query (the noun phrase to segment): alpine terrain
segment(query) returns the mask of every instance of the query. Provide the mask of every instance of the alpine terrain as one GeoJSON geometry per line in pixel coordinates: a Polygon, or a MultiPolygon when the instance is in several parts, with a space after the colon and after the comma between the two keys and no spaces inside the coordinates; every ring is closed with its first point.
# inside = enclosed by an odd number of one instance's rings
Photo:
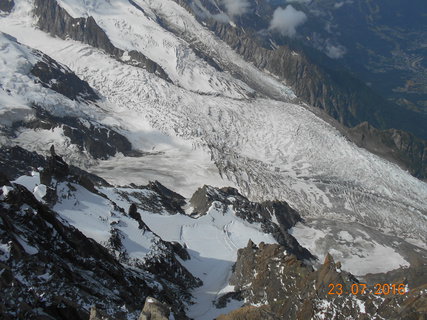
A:
{"type": "MultiPolygon", "coordinates": [[[[156,320],[271,319],[427,319],[427,114],[425,110],[426,44],[425,21],[417,15],[417,29],[392,19],[404,1],[383,1],[269,0],[0,0],[0,319],[156,320]],[[353,11],[362,31],[350,33],[353,11]],[[373,45],[379,37],[394,49],[389,57],[389,46],[373,45]],[[399,42],[406,30],[411,36],[399,42]]],[[[415,1],[407,10],[419,13],[426,8],[415,1]]]]}

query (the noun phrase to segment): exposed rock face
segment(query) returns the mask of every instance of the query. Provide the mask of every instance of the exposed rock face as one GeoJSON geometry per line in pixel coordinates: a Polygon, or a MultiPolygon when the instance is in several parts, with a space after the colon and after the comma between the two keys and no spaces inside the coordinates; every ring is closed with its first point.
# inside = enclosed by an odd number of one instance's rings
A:
{"type": "MultiPolygon", "coordinates": [[[[184,302],[189,302],[192,298],[190,289],[201,285],[201,281],[190,273],[180,263],[175,255],[185,260],[190,258],[188,252],[180,244],[166,242],[152,232],[139,216],[139,222],[143,233],[150,233],[152,247],[144,260],[130,260],[122,241],[125,235],[112,223],[109,240],[102,245],[86,237],[79,231],[68,224],[45,204],[40,202],[23,186],[11,183],[6,176],[0,174],[0,267],[5,270],[0,276],[0,286],[5,299],[0,302],[0,316],[9,319],[30,317],[36,319],[42,319],[47,314],[56,319],[89,319],[88,305],[96,305],[91,314],[92,319],[125,319],[128,314],[138,314],[142,309],[144,300],[148,295],[168,303],[173,311],[176,319],[186,319],[184,302]]],[[[68,186],[66,197],[72,197],[77,187],[83,187],[95,195],[108,199],[95,188],[92,176],[81,169],[77,170],[65,163],[51,146],[51,156],[47,159],[17,147],[8,149],[3,164],[5,168],[16,166],[16,171],[10,171],[12,175],[20,175],[26,170],[39,166],[41,182],[47,189],[43,200],[53,208],[64,196],[58,186],[63,185],[68,186]],[[7,154],[15,154],[15,158],[6,159],[7,154]]],[[[111,201],[112,213],[120,225],[120,215],[126,212],[111,201]]]]}
{"type": "Polygon", "coordinates": [[[103,309],[111,309],[120,319],[121,309],[124,303],[132,311],[142,308],[143,297],[155,294],[142,275],[130,269],[126,269],[101,246],[91,239],[86,238],[80,231],[63,223],[53,211],[37,201],[31,193],[22,186],[15,185],[4,200],[0,202],[0,240],[2,244],[2,254],[0,263],[3,270],[1,277],[2,303],[2,316],[13,318],[22,318],[45,319],[46,314],[56,319],[88,319],[89,315],[83,305],[100,304],[103,309]]]}
{"type": "Polygon", "coordinates": [[[197,216],[206,214],[210,207],[214,205],[221,207],[224,212],[231,206],[237,216],[251,223],[261,223],[264,232],[272,234],[278,242],[301,259],[314,259],[310,252],[304,248],[300,246],[294,237],[288,233],[289,229],[302,219],[298,213],[294,210],[284,201],[269,201],[258,203],[249,201],[246,197],[242,196],[236,189],[228,187],[219,189],[204,185],[206,186],[198,189],[194,194],[190,200],[193,210],[192,216],[197,216]],[[277,224],[271,221],[277,218],[277,224]]]}
{"type": "Polygon", "coordinates": [[[36,63],[31,70],[31,72],[43,86],[51,89],[73,100],[79,99],[94,101],[100,98],[88,84],[87,82],[82,80],[66,67],[57,63],[55,60],[41,53],[39,54],[42,60],[36,63]]]}
{"type": "Polygon", "coordinates": [[[170,81],[169,77],[165,72],[158,64],[144,56],[142,53],[135,51],[128,52],[130,60],[125,61],[121,60],[125,51],[113,45],[104,31],[97,24],[93,17],[83,18],[73,18],[61,7],[57,4],[56,0],[36,0],[34,13],[39,18],[38,25],[42,30],[48,32],[52,35],[57,36],[63,39],[68,37],[77,41],[82,42],[103,50],[123,62],[143,68],[150,72],[155,74],[164,79],[170,81]]]}
{"type": "Polygon", "coordinates": [[[145,303],[144,308],[138,320],[169,320],[170,312],[170,307],[166,305],[151,297],[147,297],[145,303]]]}
{"type": "Polygon", "coordinates": [[[93,306],[90,311],[89,320],[112,320],[110,317],[103,312],[99,310],[94,306],[93,306]]]}
{"type": "Polygon", "coordinates": [[[184,213],[182,208],[186,203],[185,198],[179,194],[172,191],[164,186],[158,181],[149,182],[148,186],[150,189],[160,195],[160,200],[163,205],[168,211],[170,213],[184,213]]]}
{"type": "Polygon", "coordinates": [[[385,130],[378,130],[365,122],[355,127],[350,129],[352,139],[357,145],[366,149],[391,161],[398,160],[398,164],[409,170],[412,175],[421,179],[427,179],[427,141],[422,140],[407,132],[393,129],[385,130]]]}
{"type": "MultiPolygon", "coordinates": [[[[28,151],[18,146],[8,147],[2,146],[4,147],[0,147],[0,170],[7,178],[12,180],[20,176],[28,174],[33,171],[39,171],[39,168],[43,168],[48,171],[48,160],[35,152],[28,151]]],[[[103,179],[76,167],[67,165],[68,167],[68,172],[74,176],[76,180],[87,189],[93,189],[95,185],[98,186],[109,186],[109,184],[103,179]]]]}
{"type": "Polygon", "coordinates": [[[258,247],[250,241],[247,247],[239,250],[237,262],[230,282],[240,294],[244,297],[247,304],[258,305],[258,307],[248,305],[225,316],[220,316],[217,320],[240,319],[302,319],[320,318],[331,319],[371,319],[375,316],[381,316],[387,319],[422,319],[425,314],[425,306],[421,306],[427,301],[427,294],[423,286],[410,291],[404,295],[394,295],[382,296],[374,295],[370,287],[366,288],[366,294],[352,295],[351,290],[352,286],[359,286],[358,280],[350,274],[340,269],[340,264],[335,262],[329,254],[326,258],[323,265],[316,271],[305,265],[293,255],[286,252],[285,248],[279,245],[269,245],[261,243],[258,247]],[[340,295],[332,295],[328,294],[331,284],[342,284],[344,294],[340,295]]]}
{"type": "Polygon", "coordinates": [[[0,11],[2,11],[10,13],[12,10],[15,4],[14,5],[14,0],[5,0],[0,2],[0,11]]]}
{"type": "Polygon", "coordinates": [[[146,190],[147,192],[143,194],[139,192],[123,192],[119,194],[130,202],[130,196],[134,198],[139,200],[135,205],[142,210],[147,210],[151,212],[157,213],[161,213],[165,212],[171,214],[184,213],[183,207],[186,203],[185,198],[177,193],[174,192],[163,185],[159,181],[149,182],[148,186],[138,186],[131,184],[132,187],[142,190],[146,190]]]}
{"type": "Polygon", "coordinates": [[[46,166],[47,163],[45,158],[35,152],[30,152],[18,146],[8,147],[2,146],[0,149],[0,172],[11,180],[19,176],[27,174],[32,171],[37,169],[37,168],[46,166]]]}
{"type": "MultiPolygon", "coordinates": [[[[11,125],[1,128],[1,133],[12,140],[28,129],[57,130],[59,134],[64,136],[65,140],[70,139],[64,142],[74,145],[79,149],[81,158],[90,162],[94,159],[106,159],[120,152],[127,156],[141,156],[140,152],[132,150],[132,146],[128,139],[116,131],[95,121],[87,120],[76,115],[62,115],[65,113],[54,109],[50,112],[43,109],[43,106],[32,104],[31,116],[24,120],[16,121],[11,120],[11,125]]],[[[33,57],[38,60],[30,68],[28,76],[41,85],[54,91],[72,100],[77,100],[79,105],[89,104],[94,105],[99,99],[99,97],[86,81],[82,80],[77,76],[67,67],[57,62],[53,59],[39,51],[32,50],[33,57]]]]}
{"type": "Polygon", "coordinates": [[[132,146],[126,137],[111,129],[105,126],[95,122],[94,123],[70,116],[60,117],[55,116],[37,107],[36,112],[36,117],[30,121],[14,123],[14,130],[17,131],[21,128],[52,130],[56,128],[62,128],[63,134],[70,139],[70,143],[77,146],[82,153],[88,152],[94,159],[106,159],[115,155],[119,152],[127,156],[137,156],[141,155],[139,152],[132,150],[132,146]]]}

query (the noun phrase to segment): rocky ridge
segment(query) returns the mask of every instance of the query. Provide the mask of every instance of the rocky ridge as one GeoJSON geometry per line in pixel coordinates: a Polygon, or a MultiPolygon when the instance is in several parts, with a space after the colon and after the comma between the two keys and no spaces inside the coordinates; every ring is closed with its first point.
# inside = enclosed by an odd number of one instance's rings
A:
{"type": "MultiPolygon", "coordinates": [[[[153,182],[146,186],[133,185],[115,189],[126,201],[122,203],[114,202],[105,191],[110,187],[106,181],[67,164],[52,147],[49,159],[15,146],[0,149],[0,169],[10,177],[1,179],[1,209],[9,210],[6,215],[15,218],[3,227],[5,243],[19,243],[24,251],[36,260],[37,267],[42,267],[49,257],[37,264],[38,252],[42,251],[42,256],[49,256],[49,250],[38,244],[39,239],[27,229],[33,221],[27,216],[38,212],[40,206],[51,212],[60,223],[71,228],[70,222],[77,216],[70,215],[67,223],[63,218],[67,211],[66,203],[83,208],[84,215],[100,214],[95,218],[108,226],[108,238],[104,241],[94,241],[90,239],[94,234],[75,238],[71,236],[71,243],[79,242],[90,246],[80,238],[85,238],[103,248],[105,255],[119,267],[135,272],[150,290],[139,294],[127,305],[136,304],[124,311],[120,309],[124,302],[113,295],[107,297],[106,303],[99,306],[99,314],[107,314],[114,317],[138,316],[145,297],[150,294],[163,303],[169,303],[176,318],[185,318],[185,306],[182,301],[191,303],[192,289],[201,284],[195,276],[185,270],[183,263],[191,257],[185,246],[175,242],[164,241],[150,229],[139,212],[175,217],[184,213],[185,199],[158,182],[153,182]],[[131,225],[141,234],[149,238],[148,253],[143,259],[136,259],[129,248],[129,236],[124,229],[131,225]],[[86,207],[88,195],[97,201],[106,200],[102,212],[86,207]],[[30,185],[23,186],[11,181],[18,177],[23,184],[27,178],[37,182],[34,187],[30,185]],[[10,202],[9,196],[13,196],[14,189],[24,200],[10,202]],[[24,222],[18,220],[21,215],[25,217],[24,222]],[[66,211],[58,209],[63,204],[66,211]],[[31,176],[22,176],[31,172],[31,176]]],[[[296,274],[302,278],[313,271],[306,260],[314,258],[308,251],[300,246],[286,230],[301,221],[299,214],[283,201],[273,201],[260,203],[252,202],[232,188],[216,188],[205,186],[196,192],[192,199],[194,222],[199,217],[206,215],[209,208],[217,209],[219,218],[230,210],[247,223],[259,225],[266,234],[271,234],[281,246],[255,245],[250,242],[249,247],[261,251],[255,255],[247,254],[249,258],[257,262],[255,266],[237,261],[232,282],[238,289],[225,297],[253,300],[256,305],[266,296],[272,295],[272,300],[268,300],[270,307],[251,306],[258,318],[276,317],[278,310],[286,310],[287,306],[276,306],[274,300],[289,290],[271,283],[280,278],[278,271],[270,272],[281,258],[298,266],[296,274]],[[259,284],[256,298],[244,290],[249,286],[245,278],[259,284]],[[259,278],[254,275],[259,264],[262,274],[259,278]],[[295,257],[285,258],[293,253],[295,257]]],[[[51,129],[59,127],[70,133],[67,137],[82,147],[81,151],[88,151],[95,157],[106,158],[118,152],[132,152],[130,142],[117,132],[94,122],[80,122],[78,118],[58,117],[48,113],[36,114],[39,119],[26,122],[20,128],[27,126],[32,129],[51,129]],[[99,139],[104,144],[100,153],[95,144],[99,139]]],[[[9,316],[18,310],[24,317],[27,312],[35,312],[34,317],[39,317],[38,312],[50,313],[49,305],[62,310],[54,312],[54,317],[62,317],[63,307],[71,314],[80,313],[86,318],[91,305],[103,297],[104,292],[90,296],[94,290],[86,287],[71,296],[79,302],[70,306],[66,303],[55,304],[57,299],[43,293],[43,286],[34,300],[25,295],[25,300],[28,306],[8,305],[4,307],[9,316]],[[49,298],[45,305],[38,302],[40,296],[49,298]]],[[[48,88],[72,99],[93,102],[97,99],[83,99],[91,94],[82,82],[81,90],[67,92],[53,81],[58,67],[51,63],[53,67],[42,65],[41,69],[48,73],[46,79],[37,76],[43,87],[48,88]]],[[[23,291],[34,282],[23,283],[22,279],[31,281],[33,275],[20,276],[25,272],[18,255],[10,257],[11,250],[2,245],[1,250],[6,267],[19,267],[12,272],[22,284],[23,291]]],[[[323,284],[332,279],[354,283],[351,276],[344,272],[328,257],[330,266],[320,277],[325,277],[323,284]],[[339,274],[343,273],[347,278],[342,279],[327,271],[334,269],[339,274]]],[[[341,310],[339,303],[324,308],[323,301],[315,301],[304,308],[303,317],[311,313],[332,315],[335,310],[341,310]]],[[[404,304],[408,310],[416,315],[423,311],[424,290],[421,286],[412,302],[405,300],[404,304]]],[[[73,280],[86,282],[72,272],[84,269],[73,260],[65,268],[73,280]]],[[[389,309],[374,312],[387,312],[392,316],[397,312],[403,316],[408,315],[394,308],[402,302],[393,300],[389,309]]],[[[92,281],[92,269],[87,267],[84,274],[93,283],[109,283],[109,278],[97,278],[92,281]]],[[[43,243],[53,243],[61,249],[68,248],[61,243],[57,244],[54,236],[48,234],[47,239],[42,239],[43,243]]],[[[147,317],[154,312],[146,304],[150,298],[146,297],[143,313],[147,317]]],[[[41,283],[52,281],[56,282],[57,278],[42,275],[39,279],[41,283]]],[[[121,284],[120,291],[125,291],[132,283],[131,279],[121,284]]],[[[93,256],[94,270],[98,271],[97,259],[104,256],[93,256]]],[[[286,281],[293,284],[292,271],[288,269],[290,276],[286,281]]],[[[73,86],[75,81],[67,82],[69,73],[63,82],[73,86]]],[[[346,307],[353,306],[352,301],[344,300],[346,307]]],[[[60,259],[64,259],[60,252],[53,251],[60,259]]],[[[11,293],[13,299],[22,293],[11,293]]],[[[34,228],[38,232],[42,232],[43,228],[34,228]]],[[[298,290],[307,291],[303,285],[298,290]]],[[[47,289],[52,291],[53,284],[47,289]]]]}
{"type": "MultiPolygon", "coordinates": [[[[12,178],[30,167],[34,170],[40,170],[40,186],[45,186],[44,196],[39,200],[25,187],[9,180],[6,176],[2,176],[1,203],[1,244],[2,289],[6,298],[1,307],[2,316],[7,319],[26,317],[41,319],[46,315],[56,319],[88,319],[88,306],[94,305],[116,319],[120,319],[141,312],[145,297],[150,296],[156,297],[170,305],[177,319],[185,318],[185,308],[181,301],[192,301],[190,289],[198,286],[202,283],[187,271],[176,258],[175,254],[184,260],[189,259],[188,252],[178,244],[165,242],[152,232],[139,217],[138,221],[141,232],[152,235],[152,253],[148,255],[144,261],[137,261],[129,258],[123,245],[121,231],[111,225],[111,238],[102,246],[70,225],[52,209],[62,196],[58,187],[62,183],[68,184],[71,191],[79,185],[95,194],[106,197],[97,191],[91,180],[91,175],[79,170],[79,176],[72,173],[69,166],[51,148],[51,156],[47,159],[16,147],[13,151],[21,160],[25,158],[28,162],[10,161],[1,165],[15,168],[19,171],[7,170],[12,178]]],[[[112,203],[116,215],[126,215],[123,209],[112,203]]]]}
{"type": "Polygon", "coordinates": [[[357,145],[366,149],[391,161],[395,161],[404,168],[408,170],[413,176],[418,177],[423,180],[427,179],[427,141],[420,139],[413,135],[407,132],[395,129],[379,130],[372,126],[368,123],[364,122],[350,129],[350,134],[352,139],[357,145]]]}
{"type": "Polygon", "coordinates": [[[361,282],[349,273],[342,270],[339,262],[336,263],[330,255],[326,257],[324,262],[318,270],[314,270],[309,266],[305,265],[295,256],[287,252],[286,248],[279,245],[270,245],[261,243],[258,247],[250,240],[246,248],[239,250],[238,257],[230,283],[244,300],[247,305],[217,319],[219,320],[238,319],[295,319],[373,319],[379,317],[390,319],[424,319],[426,312],[427,292],[425,284],[414,288],[403,294],[397,293],[393,295],[375,295],[372,289],[374,284],[368,284],[365,294],[361,294],[361,282]],[[331,289],[330,284],[342,284],[343,294],[329,294],[331,289]],[[358,294],[351,294],[351,289],[358,290],[358,294]]]}
{"type": "Polygon", "coordinates": [[[14,5],[14,1],[12,0],[5,0],[7,1],[2,1],[0,4],[0,11],[6,12],[7,13],[11,11],[13,9],[14,5]]]}
{"type": "Polygon", "coordinates": [[[126,52],[122,49],[118,48],[113,45],[104,31],[97,24],[93,17],[83,18],[73,18],[66,10],[59,6],[56,0],[36,0],[34,14],[39,18],[38,25],[41,30],[48,32],[52,35],[57,36],[63,39],[68,37],[77,41],[82,42],[103,50],[117,59],[125,63],[145,69],[149,72],[153,73],[167,81],[171,81],[165,71],[156,63],[137,51],[133,50],[126,52]],[[129,58],[124,57],[128,54],[129,58]]]}
{"type": "MultiPolygon", "coordinates": [[[[295,41],[286,41],[280,45],[272,46],[271,42],[264,40],[262,32],[258,33],[254,26],[261,28],[269,25],[264,21],[254,22],[248,18],[242,17],[236,20],[238,27],[234,27],[227,23],[221,22],[197,11],[198,4],[192,1],[182,0],[175,1],[188,10],[200,21],[204,23],[222,40],[248,61],[252,63],[261,70],[265,70],[276,76],[292,88],[300,99],[311,106],[319,108],[339,123],[327,120],[358,145],[407,169],[417,178],[426,179],[426,173],[420,165],[420,159],[424,157],[422,148],[411,148],[408,152],[402,147],[384,140],[382,137],[389,135],[388,131],[393,130],[413,141],[417,140],[418,144],[425,144],[426,133],[424,129],[425,117],[402,108],[385,99],[332,60],[315,50],[295,41]],[[368,122],[372,128],[376,128],[375,133],[371,132],[369,143],[360,144],[357,137],[364,122],[368,122]],[[340,123],[351,130],[341,129],[340,123]],[[384,149],[390,150],[386,155],[384,149]]],[[[262,93],[274,99],[281,99],[253,83],[237,70],[232,69],[233,74],[238,78],[242,79],[262,93]]],[[[207,61],[211,61],[209,54],[201,44],[194,43],[195,51],[207,61]]],[[[251,7],[260,12],[271,9],[268,4],[251,2],[251,7]]],[[[203,2],[204,6],[210,10],[212,14],[218,14],[218,8],[209,6],[209,2],[203,2]]],[[[213,61],[218,68],[227,70],[229,66],[223,64],[219,61],[213,61]]],[[[249,15],[257,21],[263,19],[260,15],[249,15]]]]}
{"type": "Polygon", "coordinates": [[[249,201],[246,197],[242,196],[236,189],[228,187],[219,189],[208,186],[204,186],[196,191],[190,200],[193,210],[192,216],[198,217],[205,214],[213,206],[224,212],[230,207],[234,210],[236,216],[251,223],[260,223],[263,232],[273,235],[277,242],[283,246],[302,260],[310,260],[315,258],[308,250],[299,245],[295,238],[287,232],[297,223],[303,221],[299,214],[294,210],[284,201],[269,201],[258,203],[249,201]]]}

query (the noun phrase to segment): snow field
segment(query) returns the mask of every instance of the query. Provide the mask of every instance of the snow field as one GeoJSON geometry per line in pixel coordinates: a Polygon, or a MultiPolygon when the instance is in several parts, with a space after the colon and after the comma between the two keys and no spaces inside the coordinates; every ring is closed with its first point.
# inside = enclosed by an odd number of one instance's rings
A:
{"type": "MultiPolygon", "coordinates": [[[[140,185],[155,177],[173,190],[188,196],[203,184],[234,185],[253,199],[279,199],[287,201],[306,217],[314,217],[329,222],[349,222],[374,228],[379,232],[365,237],[342,224],[333,230],[317,227],[313,221],[309,228],[298,226],[293,231],[298,240],[320,257],[328,250],[343,263],[343,268],[356,274],[387,271],[407,264],[404,255],[380,238],[380,234],[391,233],[404,242],[410,235],[411,241],[425,247],[427,224],[427,185],[390,163],[348,142],[333,128],[299,105],[266,99],[245,99],[250,90],[227,74],[219,73],[193,55],[185,41],[162,29],[153,18],[155,13],[170,17],[169,22],[193,35],[201,34],[196,38],[220,58],[246,70],[248,76],[262,80],[282,97],[292,98],[292,93],[274,79],[263,74],[243,62],[230,50],[226,50],[205,30],[183,11],[169,1],[136,1],[147,11],[143,13],[120,0],[111,4],[91,1],[89,7],[83,7],[90,2],[62,0],[62,5],[77,8],[73,15],[93,15],[117,46],[141,51],[164,67],[176,85],[170,84],[143,70],[123,64],[88,46],[72,41],[53,38],[33,28],[34,21],[29,13],[32,1],[16,0],[17,9],[10,16],[0,18],[0,30],[16,36],[19,41],[43,51],[67,66],[92,85],[104,98],[98,108],[73,103],[40,87],[29,85],[30,79],[23,74],[23,78],[8,86],[17,92],[10,95],[0,89],[0,97],[11,107],[9,122],[32,102],[42,102],[48,110],[62,114],[67,110],[113,126],[128,136],[134,145],[150,154],[139,159],[116,156],[91,170],[117,184],[134,182],[140,185]],[[54,98],[43,101],[45,95],[54,98]]],[[[194,292],[199,302],[191,307],[189,315],[197,319],[211,319],[216,312],[211,303],[226,286],[231,266],[236,257],[237,248],[246,246],[248,235],[254,240],[269,242],[268,236],[233,218],[229,211],[224,215],[212,209],[207,215],[195,220],[183,215],[165,216],[143,212],[142,219],[165,240],[175,240],[187,245],[193,259],[183,264],[206,283],[194,292]]],[[[64,198],[58,209],[65,218],[84,232],[101,242],[108,238],[110,225],[117,218],[110,216],[111,205],[78,189],[75,197],[64,198]]],[[[135,221],[123,218],[124,224],[118,227],[128,235],[124,243],[133,257],[143,259],[150,247],[150,239],[142,237],[135,228],[135,221]]],[[[12,66],[0,79],[7,79],[21,67],[12,66]]],[[[16,142],[31,144],[24,132],[16,142]]]]}

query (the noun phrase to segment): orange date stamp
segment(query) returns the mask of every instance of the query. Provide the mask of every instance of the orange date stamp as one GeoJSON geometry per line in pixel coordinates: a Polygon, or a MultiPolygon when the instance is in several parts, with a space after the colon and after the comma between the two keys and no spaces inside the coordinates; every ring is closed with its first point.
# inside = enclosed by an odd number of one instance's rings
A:
{"type": "Polygon", "coordinates": [[[406,285],[402,283],[398,284],[378,283],[373,286],[373,288],[369,288],[367,284],[362,283],[358,283],[352,284],[349,288],[340,283],[330,283],[328,286],[329,289],[328,294],[331,295],[350,295],[348,294],[357,295],[361,295],[370,293],[377,295],[402,295],[407,294],[408,290],[406,285]]]}

